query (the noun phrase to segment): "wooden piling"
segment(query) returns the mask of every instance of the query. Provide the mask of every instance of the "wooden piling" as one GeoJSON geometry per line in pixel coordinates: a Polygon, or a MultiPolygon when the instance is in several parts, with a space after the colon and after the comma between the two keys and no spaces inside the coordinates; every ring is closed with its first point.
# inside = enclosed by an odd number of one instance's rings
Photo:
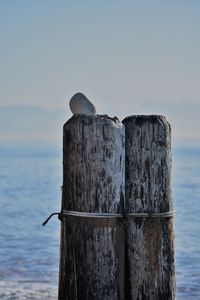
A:
{"type": "Polygon", "coordinates": [[[125,170],[125,209],[127,214],[132,213],[134,214],[127,216],[126,239],[126,300],[175,300],[175,279],[173,217],[169,215],[159,214],[173,211],[173,204],[171,190],[171,131],[170,126],[165,117],[156,115],[146,116],[132,116],[125,118],[123,122],[125,126],[125,153],[126,151],[125,159],[126,163],[125,170]],[[143,216],[138,214],[151,213],[153,215],[143,216]]]}
{"type": "MultiPolygon", "coordinates": [[[[115,118],[110,118],[107,116],[74,115],[64,126],[63,133],[63,185],[62,210],[95,213],[122,213],[124,200],[124,149],[125,145],[124,138],[124,126],[115,118]]],[[[60,255],[59,300],[120,300],[124,299],[124,228],[122,218],[100,219],[83,217],[63,216],[61,224],[61,250],[60,255]]]]}

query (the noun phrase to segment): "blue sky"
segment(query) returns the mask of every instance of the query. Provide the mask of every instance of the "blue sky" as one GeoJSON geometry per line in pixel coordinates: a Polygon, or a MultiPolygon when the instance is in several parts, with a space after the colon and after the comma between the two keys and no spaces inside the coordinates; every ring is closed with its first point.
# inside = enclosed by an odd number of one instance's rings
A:
{"type": "Polygon", "coordinates": [[[68,106],[68,102],[71,96],[78,91],[82,91],[96,105],[98,113],[105,113],[119,116],[122,120],[126,115],[137,114],[164,114],[172,125],[174,140],[199,140],[200,134],[197,129],[200,125],[200,79],[200,2],[196,0],[187,1],[181,0],[157,1],[81,0],[77,1],[25,0],[2,1],[0,3],[0,115],[4,116],[0,121],[0,138],[4,140],[45,140],[60,140],[63,122],[71,116],[68,106]],[[10,125],[6,125],[6,118],[10,119],[8,105],[11,110],[13,118],[10,125]],[[49,135],[49,124],[51,124],[51,135],[49,135]],[[41,130],[37,130],[39,122],[41,130]],[[44,117],[40,117],[43,111],[44,117]]]}

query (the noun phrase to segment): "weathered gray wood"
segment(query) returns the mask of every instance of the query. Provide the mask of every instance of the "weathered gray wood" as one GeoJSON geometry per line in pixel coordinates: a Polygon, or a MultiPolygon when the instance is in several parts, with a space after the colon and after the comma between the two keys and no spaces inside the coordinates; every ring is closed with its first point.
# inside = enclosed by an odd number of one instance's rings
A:
{"type": "MultiPolygon", "coordinates": [[[[125,149],[126,154],[125,179],[125,209],[127,213],[166,212],[173,210],[173,206],[171,190],[171,131],[170,126],[165,117],[152,115],[153,116],[132,116],[124,119],[126,144],[125,149]]],[[[126,235],[126,299],[133,300],[168,300],[175,299],[175,278],[174,255],[174,245],[173,218],[139,218],[129,216],[127,224],[126,235]]]]}
{"type": "MultiPolygon", "coordinates": [[[[124,127],[116,118],[112,119],[106,116],[95,116],[75,115],[64,125],[63,138],[63,186],[62,209],[86,212],[123,213],[124,191],[124,170],[125,166],[124,157],[124,127]]],[[[124,299],[124,228],[121,220],[87,220],[83,218],[68,217],[63,219],[61,227],[61,249],[59,291],[59,300],[115,300],[119,300],[124,299]]]]}

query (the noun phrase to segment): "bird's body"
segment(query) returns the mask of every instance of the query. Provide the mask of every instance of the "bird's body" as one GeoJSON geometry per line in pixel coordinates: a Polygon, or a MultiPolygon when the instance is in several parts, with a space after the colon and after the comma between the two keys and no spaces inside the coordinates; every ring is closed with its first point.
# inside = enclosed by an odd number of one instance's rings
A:
{"type": "Polygon", "coordinates": [[[77,114],[92,115],[96,115],[96,109],[94,105],[90,102],[84,94],[80,93],[76,93],[70,100],[69,105],[71,110],[73,114],[77,114]]]}

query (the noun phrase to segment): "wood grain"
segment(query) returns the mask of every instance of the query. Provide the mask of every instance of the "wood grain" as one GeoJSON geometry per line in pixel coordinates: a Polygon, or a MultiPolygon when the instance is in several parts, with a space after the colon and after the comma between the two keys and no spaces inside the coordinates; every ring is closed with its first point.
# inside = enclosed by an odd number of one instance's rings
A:
{"type": "MultiPolygon", "coordinates": [[[[124,181],[125,155],[124,126],[115,118],[113,119],[106,116],[95,116],[75,115],[64,125],[63,134],[63,186],[62,209],[89,212],[122,213],[124,208],[124,181]]],[[[110,221],[104,221],[104,226],[98,222],[87,222],[84,218],[68,217],[63,219],[61,226],[60,276],[59,283],[59,300],[91,300],[95,299],[100,300],[120,300],[124,299],[124,227],[122,221],[118,220],[110,221]]]]}
{"type": "MultiPolygon", "coordinates": [[[[125,197],[126,201],[125,206],[126,213],[140,213],[167,212],[173,210],[173,202],[171,188],[171,129],[169,124],[163,116],[151,115],[153,116],[132,116],[124,119],[126,144],[125,149],[126,154],[125,179],[125,197]]],[[[129,217],[127,222],[126,233],[126,299],[133,300],[175,300],[175,278],[174,247],[173,218],[143,218],[129,217]]]]}

